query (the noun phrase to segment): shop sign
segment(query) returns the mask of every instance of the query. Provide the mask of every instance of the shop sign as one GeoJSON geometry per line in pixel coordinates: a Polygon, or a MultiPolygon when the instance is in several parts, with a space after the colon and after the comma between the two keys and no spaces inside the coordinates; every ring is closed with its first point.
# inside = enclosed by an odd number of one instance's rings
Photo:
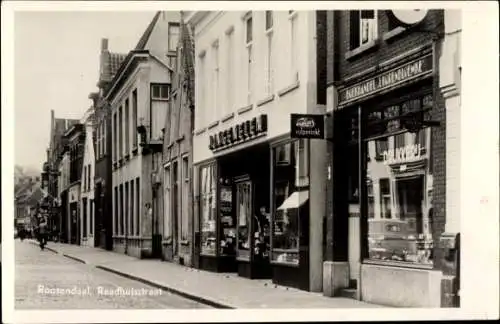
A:
{"type": "Polygon", "coordinates": [[[428,11],[429,10],[419,9],[415,9],[411,10],[391,10],[392,14],[399,24],[403,27],[409,27],[417,24],[423,21],[427,15],[428,11]]]}
{"type": "Polygon", "coordinates": [[[302,114],[291,114],[291,137],[295,138],[324,139],[324,115],[302,114]]]}
{"type": "Polygon", "coordinates": [[[246,121],[213,135],[209,136],[209,150],[216,151],[249,141],[263,134],[267,133],[267,115],[263,114],[246,121]]]}
{"type": "Polygon", "coordinates": [[[403,147],[394,149],[390,149],[383,152],[383,160],[385,165],[415,161],[419,160],[421,157],[421,144],[410,144],[412,145],[407,145],[403,147]]]}
{"type": "Polygon", "coordinates": [[[432,55],[430,54],[419,59],[403,65],[381,74],[378,76],[361,82],[352,86],[346,88],[339,91],[339,104],[344,104],[348,102],[356,100],[381,91],[388,88],[394,87],[400,84],[431,72],[433,68],[432,55]]]}

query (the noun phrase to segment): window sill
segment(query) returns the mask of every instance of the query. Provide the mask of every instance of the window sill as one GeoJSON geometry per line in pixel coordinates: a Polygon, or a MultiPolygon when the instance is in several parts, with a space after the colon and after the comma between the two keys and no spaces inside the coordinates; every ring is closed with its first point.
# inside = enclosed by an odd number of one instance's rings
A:
{"type": "Polygon", "coordinates": [[[214,121],[216,122],[213,122],[207,126],[208,131],[209,130],[214,128],[218,126],[219,125],[219,121],[214,121]]]}
{"type": "Polygon", "coordinates": [[[270,264],[276,266],[282,266],[286,267],[297,268],[299,267],[299,263],[286,262],[282,262],[276,261],[272,260],[274,261],[270,261],[270,264]]]}
{"type": "Polygon", "coordinates": [[[294,83],[284,88],[279,91],[278,92],[278,96],[281,97],[282,97],[287,94],[293,91],[298,88],[299,88],[300,84],[300,81],[297,79],[294,83]]]}
{"type": "Polygon", "coordinates": [[[224,123],[234,118],[234,113],[235,112],[231,113],[225,116],[221,119],[221,123],[224,123]]]}
{"type": "Polygon", "coordinates": [[[362,263],[364,265],[374,265],[378,266],[395,267],[412,269],[419,270],[431,270],[433,269],[433,265],[423,264],[419,264],[407,262],[389,261],[388,259],[387,261],[381,260],[364,259],[362,263]]]}
{"type": "Polygon", "coordinates": [[[398,27],[388,32],[383,35],[383,40],[387,42],[389,41],[393,41],[396,37],[404,33],[407,29],[403,27],[398,27]]]}
{"type": "Polygon", "coordinates": [[[188,240],[182,240],[181,239],[180,244],[184,246],[188,246],[190,243],[190,241],[188,240]]]}
{"type": "Polygon", "coordinates": [[[346,60],[351,60],[355,58],[360,56],[362,54],[375,49],[378,48],[379,43],[377,39],[369,42],[360,46],[359,47],[347,52],[345,56],[346,60]]]}
{"type": "Polygon", "coordinates": [[[256,105],[257,105],[257,107],[263,106],[264,105],[268,103],[273,101],[275,96],[276,95],[272,94],[263,99],[258,101],[256,105]]]}
{"type": "Polygon", "coordinates": [[[182,142],[185,138],[185,136],[184,135],[180,136],[180,137],[176,139],[177,144],[178,143],[182,142]]]}
{"type": "Polygon", "coordinates": [[[252,110],[253,108],[253,104],[249,104],[249,105],[242,107],[237,110],[238,115],[240,115],[252,110]]]}
{"type": "Polygon", "coordinates": [[[198,130],[195,130],[194,135],[197,136],[203,134],[206,130],[206,128],[202,128],[198,130]]]}

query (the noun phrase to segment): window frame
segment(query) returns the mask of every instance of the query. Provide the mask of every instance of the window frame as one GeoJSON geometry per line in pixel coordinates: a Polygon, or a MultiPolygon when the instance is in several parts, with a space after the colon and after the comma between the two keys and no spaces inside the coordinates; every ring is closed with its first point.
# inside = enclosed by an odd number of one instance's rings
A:
{"type": "Polygon", "coordinates": [[[169,52],[173,52],[176,51],[179,41],[181,32],[180,25],[180,23],[176,22],[169,22],[168,25],[168,50],[169,52]],[[171,40],[171,35],[173,35],[171,32],[172,28],[177,28],[177,41],[175,44],[171,43],[172,39],[171,40]],[[171,45],[175,46],[172,49],[171,45]]]}
{"type": "Polygon", "coordinates": [[[150,86],[151,86],[150,99],[153,101],[166,101],[170,100],[170,84],[166,83],[151,83],[150,86]],[[155,89],[159,90],[158,91],[158,96],[155,95],[155,89]],[[162,89],[166,91],[166,95],[164,91],[162,94],[162,89]]]}

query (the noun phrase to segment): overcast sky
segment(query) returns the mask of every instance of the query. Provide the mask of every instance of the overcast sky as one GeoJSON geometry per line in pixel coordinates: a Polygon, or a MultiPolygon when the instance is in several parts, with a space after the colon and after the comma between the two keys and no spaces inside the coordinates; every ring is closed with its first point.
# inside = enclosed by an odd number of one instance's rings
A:
{"type": "Polygon", "coordinates": [[[91,102],[88,98],[89,93],[97,90],[96,85],[98,76],[100,44],[101,38],[108,38],[110,51],[127,53],[137,42],[154,15],[155,11],[131,12],[94,12],[75,11],[71,12],[15,12],[14,46],[15,96],[14,100],[15,114],[15,164],[40,170],[46,156],[46,149],[49,143],[50,125],[50,110],[54,109],[56,118],[81,118],[83,114],[90,106],[91,102]]]}

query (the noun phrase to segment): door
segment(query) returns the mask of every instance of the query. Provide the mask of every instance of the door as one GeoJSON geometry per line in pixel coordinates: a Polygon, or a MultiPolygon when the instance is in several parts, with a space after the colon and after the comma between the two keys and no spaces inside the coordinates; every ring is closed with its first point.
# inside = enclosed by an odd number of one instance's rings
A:
{"type": "Polygon", "coordinates": [[[247,177],[237,180],[235,184],[236,190],[236,210],[237,232],[237,247],[236,255],[238,260],[243,261],[250,261],[251,259],[253,244],[253,237],[254,227],[252,223],[253,219],[253,194],[252,181],[247,177]]]}
{"type": "Polygon", "coordinates": [[[181,215],[180,211],[179,194],[179,184],[178,163],[174,162],[172,166],[172,210],[173,232],[173,256],[175,257],[179,255],[179,244],[180,246],[179,237],[180,227],[181,221],[180,219],[181,215]]]}

